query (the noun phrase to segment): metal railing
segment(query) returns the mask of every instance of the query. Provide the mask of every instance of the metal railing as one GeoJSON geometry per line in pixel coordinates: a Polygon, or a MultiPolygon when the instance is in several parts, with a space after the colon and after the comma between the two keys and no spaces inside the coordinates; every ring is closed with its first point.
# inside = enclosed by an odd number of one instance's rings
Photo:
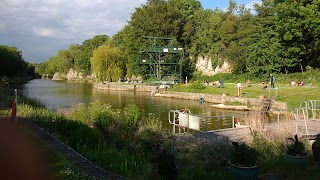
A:
{"type": "MultiPolygon", "coordinates": [[[[178,129],[178,133],[189,133],[190,130],[200,132],[202,132],[206,134],[210,131],[223,130],[236,128],[236,125],[238,125],[238,121],[247,118],[251,112],[239,112],[230,114],[213,116],[204,116],[192,114],[188,109],[185,113],[181,110],[170,110],[168,114],[169,122],[173,126],[172,133],[176,135],[176,129],[178,129]],[[214,127],[214,123],[219,123],[220,127],[216,129],[211,127],[214,127]]],[[[312,119],[317,119],[317,113],[320,109],[320,100],[310,100],[308,101],[302,101],[299,108],[294,108],[280,109],[264,111],[255,111],[262,114],[261,115],[264,119],[263,124],[279,123],[285,119],[291,118],[296,121],[296,133],[298,133],[298,121],[304,121],[305,131],[308,136],[309,134],[307,122],[309,119],[309,110],[311,113],[312,119]]]]}

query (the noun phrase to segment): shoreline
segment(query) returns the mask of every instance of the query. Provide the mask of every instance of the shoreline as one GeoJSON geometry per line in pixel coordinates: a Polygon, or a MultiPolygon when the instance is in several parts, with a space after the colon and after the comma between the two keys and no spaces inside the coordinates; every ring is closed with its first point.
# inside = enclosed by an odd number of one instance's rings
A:
{"type": "MultiPolygon", "coordinates": [[[[205,102],[212,103],[213,108],[229,109],[238,110],[248,110],[252,109],[251,107],[257,107],[261,106],[261,100],[258,98],[250,98],[236,97],[221,95],[213,94],[197,93],[183,92],[167,91],[164,89],[159,89],[159,91],[152,96],[156,97],[160,97],[176,99],[184,99],[198,101],[202,98],[205,102]],[[247,106],[245,107],[233,105],[232,107],[226,105],[222,106],[217,106],[217,104],[223,104],[226,102],[237,102],[247,106]]],[[[99,84],[94,84],[94,88],[102,90],[107,90],[130,91],[134,91],[151,92],[159,86],[154,86],[143,84],[137,83],[133,84],[115,83],[97,83],[99,84]]],[[[270,110],[270,111],[278,109],[287,109],[287,103],[278,101],[272,100],[272,104],[270,110]]]]}

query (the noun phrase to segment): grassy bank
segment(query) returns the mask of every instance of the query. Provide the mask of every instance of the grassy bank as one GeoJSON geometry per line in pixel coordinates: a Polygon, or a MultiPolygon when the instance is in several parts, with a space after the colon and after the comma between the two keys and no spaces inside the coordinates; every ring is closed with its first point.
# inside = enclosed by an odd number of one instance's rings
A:
{"type": "MultiPolygon", "coordinates": [[[[231,149],[230,142],[224,140],[218,141],[213,144],[205,144],[203,140],[192,138],[187,141],[183,141],[175,138],[162,132],[161,123],[152,114],[144,115],[142,111],[133,105],[129,105],[123,110],[114,109],[108,105],[102,103],[98,101],[90,104],[80,104],[70,111],[66,112],[52,112],[47,109],[39,102],[21,97],[18,109],[21,116],[30,119],[38,125],[75,150],[90,160],[96,163],[103,168],[120,175],[128,177],[131,179],[148,179],[155,178],[158,170],[157,164],[160,158],[164,154],[168,154],[173,155],[178,167],[177,175],[177,179],[230,179],[227,162],[231,149]]],[[[293,171],[283,163],[282,156],[286,143],[286,138],[293,136],[288,133],[287,127],[280,127],[277,135],[271,136],[260,129],[252,128],[252,141],[248,144],[259,151],[259,174],[262,175],[271,173],[277,176],[286,177],[289,179],[316,179],[320,178],[319,169],[311,159],[310,145],[306,144],[310,158],[308,167],[302,169],[298,169],[293,171]]],[[[230,95],[236,92],[236,83],[226,83],[224,88],[218,88],[215,86],[205,86],[199,83],[192,83],[188,85],[178,85],[174,87],[179,91],[197,91],[205,93],[215,92],[214,94],[227,93],[230,95]]],[[[315,99],[314,95],[319,88],[315,85],[312,87],[291,87],[284,84],[279,88],[276,99],[282,97],[286,97],[293,100],[290,106],[296,107],[301,101],[294,95],[287,95],[295,92],[299,94],[303,93],[310,94],[311,99],[315,99]],[[280,94],[281,87],[286,91],[280,94]]],[[[77,170],[69,176],[66,175],[70,172],[69,162],[63,159],[59,160],[55,155],[50,155],[50,150],[44,153],[48,153],[53,159],[58,159],[57,171],[61,172],[61,179],[77,179],[77,170]]],[[[269,93],[257,84],[252,84],[252,86],[247,88],[243,87],[242,92],[242,96],[252,97],[258,97],[262,92],[269,93]]],[[[255,117],[251,119],[257,120],[259,118],[255,117]]],[[[165,159],[160,159],[165,163],[165,159]]]]}
{"type": "MultiPolygon", "coordinates": [[[[312,100],[320,100],[319,88],[318,84],[307,85],[301,86],[289,86],[289,84],[284,84],[276,83],[277,89],[263,89],[260,83],[252,83],[250,87],[245,87],[245,83],[242,83],[241,90],[241,97],[254,98],[258,98],[260,94],[266,97],[271,97],[276,100],[286,102],[288,103],[288,108],[292,108],[299,107],[301,101],[312,100]]],[[[181,84],[176,85],[169,89],[170,91],[187,92],[191,92],[213,94],[218,94],[222,95],[223,93],[229,96],[236,96],[237,92],[237,83],[229,83],[225,82],[224,88],[219,88],[215,85],[205,85],[201,83],[197,82],[192,82],[187,85],[181,84]]]]}
{"type": "Polygon", "coordinates": [[[61,112],[51,112],[41,106],[36,102],[20,100],[23,104],[19,105],[19,114],[24,117],[33,120],[39,126],[43,128],[48,132],[90,160],[96,163],[103,168],[115,173],[128,177],[141,178],[151,176],[156,170],[153,160],[158,152],[163,138],[161,132],[161,123],[151,115],[143,117],[140,111],[136,106],[132,105],[127,106],[121,113],[119,110],[113,110],[110,106],[97,102],[89,104],[80,104],[70,112],[62,114],[61,112]]]}
{"type": "MultiPolygon", "coordinates": [[[[165,151],[166,152],[173,155],[178,167],[176,179],[230,179],[227,162],[232,148],[229,141],[221,139],[212,144],[206,144],[201,139],[191,138],[186,141],[180,140],[166,134],[162,134],[161,123],[151,114],[144,116],[140,110],[133,105],[127,106],[123,111],[114,109],[108,105],[103,104],[97,101],[89,104],[80,104],[71,111],[54,113],[47,110],[37,103],[32,104],[32,101],[23,101],[28,103],[22,104],[19,108],[21,115],[32,120],[37,124],[87,158],[96,163],[103,168],[120,175],[135,179],[147,179],[157,177],[157,157],[165,151]]],[[[271,136],[258,127],[256,122],[259,117],[255,116],[250,119],[255,123],[248,121],[247,124],[256,124],[252,129],[252,141],[248,144],[259,151],[259,174],[262,175],[271,173],[275,176],[285,176],[290,179],[319,178],[320,176],[318,167],[310,160],[307,168],[300,169],[293,171],[284,164],[282,158],[282,154],[287,143],[285,138],[292,137],[293,128],[292,121],[288,121],[287,125],[279,128],[277,133],[271,136]]],[[[306,144],[310,159],[312,156],[310,149],[310,145],[306,144]]],[[[160,160],[169,163],[166,158],[160,160]]]]}

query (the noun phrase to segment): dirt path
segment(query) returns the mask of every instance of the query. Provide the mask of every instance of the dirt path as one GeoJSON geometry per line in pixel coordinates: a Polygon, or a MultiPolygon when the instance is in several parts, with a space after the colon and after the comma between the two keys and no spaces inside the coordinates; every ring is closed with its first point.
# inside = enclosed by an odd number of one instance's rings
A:
{"type": "Polygon", "coordinates": [[[86,174],[95,178],[96,179],[125,179],[125,178],[118,175],[112,173],[103,169],[87,159],[80,154],[75,151],[71,148],[66,145],[41,128],[34,124],[32,121],[24,119],[20,119],[19,121],[19,125],[24,126],[35,134],[48,144],[51,147],[58,152],[67,155],[68,159],[70,160],[72,165],[77,167],[78,168],[86,174]]]}
{"type": "MultiPolygon", "coordinates": [[[[98,166],[81,155],[54,137],[43,129],[34,124],[32,121],[25,119],[18,118],[19,126],[23,126],[24,127],[33,134],[39,137],[53,149],[60,154],[65,154],[70,161],[72,165],[80,169],[81,171],[95,179],[125,179],[125,178],[107,171],[98,166]]],[[[2,102],[0,102],[0,113],[1,111],[0,118],[1,118],[5,119],[10,117],[9,107],[2,102]]]]}

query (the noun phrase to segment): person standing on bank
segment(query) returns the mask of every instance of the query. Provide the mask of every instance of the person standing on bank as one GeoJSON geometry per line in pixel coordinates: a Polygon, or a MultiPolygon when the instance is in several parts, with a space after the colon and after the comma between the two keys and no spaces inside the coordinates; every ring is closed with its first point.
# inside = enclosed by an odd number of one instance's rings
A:
{"type": "Polygon", "coordinates": [[[271,73],[269,77],[270,77],[270,82],[271,88],[274,88],[275,78],[271,73]]]}

